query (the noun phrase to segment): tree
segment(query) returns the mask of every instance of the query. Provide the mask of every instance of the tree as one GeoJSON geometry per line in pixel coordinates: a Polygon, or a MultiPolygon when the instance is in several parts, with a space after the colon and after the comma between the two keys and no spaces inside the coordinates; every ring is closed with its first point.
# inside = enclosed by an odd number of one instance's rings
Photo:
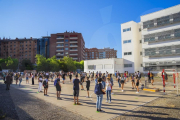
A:
{"type": "Polygon", "coordinates": [[[33,70],[33,65],[29,59],[23,59],[21,65],[20,69],[22,70],[20,71],[29,70],[33,70]]]}
{"type": "Polygon", "coordinates": [[[41,55],[37,54],[36,57],[37,71],[47,71],[48,70],[48,66],[49,66],[47,61],[45,57],[41,55]]]}
{"type": "Polygon", "coordinates": [[[76,69],[76,67],[74,63],[72,58],[68,56],[65,56],[63,59],[63,60],[65,63],[67,67],[67,70],[70,71],[75,71],[76,69]]]}

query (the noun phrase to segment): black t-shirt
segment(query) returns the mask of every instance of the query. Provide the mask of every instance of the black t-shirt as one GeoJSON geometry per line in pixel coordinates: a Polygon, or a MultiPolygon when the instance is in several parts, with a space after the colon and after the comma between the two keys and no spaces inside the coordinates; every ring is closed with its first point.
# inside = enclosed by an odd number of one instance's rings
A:
{"type": "Polygon", "coordinates": [[[65,74],[63,74],[62,77],[63,78],[65,79],[65,74]]]}
{"type": "Polygon", "coordinates": [[[90,80],[87,80],[86,83],[86,87],[90,87],[90,80]]]}
{"type": "Polygon", "coordinates": [[[84,77],[82,75],[81,78],[81,82],[83,82],[84,77]]]}
{"type": "Polygon", "coordinates": [[[80,83],[79,79],[74,79],[73,82],[73,90],[79,90],[79,83],[80,83]]]}
{"type": "Polygon", "coordinates": [[[57,81],[56,86],[59,86],[60,78],[57,78],[57,81]]]}

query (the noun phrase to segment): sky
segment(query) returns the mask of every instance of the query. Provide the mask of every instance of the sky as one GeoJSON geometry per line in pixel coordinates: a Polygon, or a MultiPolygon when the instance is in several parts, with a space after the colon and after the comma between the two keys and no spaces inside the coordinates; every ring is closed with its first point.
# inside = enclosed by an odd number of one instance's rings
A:
{"type": "Polygon", "coordinates": [[[180,4],[180,0],[0,0],[0,35],[1,39],[4,37],[14,39],[17,37],[22,38],[26,37],[27,38],[33,37],[34,38],[38,38],[52,34],[57,33],[62,33],[66,31],[73,31],[77,32],[82,33],[83,37],[85,41],[85,47],[90,48],[94,47],[99,48],[109,47],[117,50],[117,57],[120,58],[122,57],[121,48],[121,29],[120,24],[130,21],[140,22],[140,16],[157,11],[180,4]]]}

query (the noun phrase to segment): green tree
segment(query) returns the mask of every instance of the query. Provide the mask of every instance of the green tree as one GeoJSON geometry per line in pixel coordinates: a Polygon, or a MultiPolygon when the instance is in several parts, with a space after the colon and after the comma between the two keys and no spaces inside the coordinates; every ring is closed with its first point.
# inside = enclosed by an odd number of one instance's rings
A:
{"type": "Polygon", "coordinates": [[[44,56],[37,54],[36,57],[37,71],[47,71],[49,67],[49,64],[44,56]]]}
{"type": "Polygon", "coordinates": [[[20,69],[22,70],[20,71],[29,70],[33,70],[33,65],[29,59],[23,59],[21,65],[20,69]]]}
{"type": "Polygon", "coordinates": [[[72,58],[68,56],[65,56],[63,59],[63,60],[65,63],[67,67],[67,70],[70,71],[75,71],[76,69],[76,67],[72,58]]]}

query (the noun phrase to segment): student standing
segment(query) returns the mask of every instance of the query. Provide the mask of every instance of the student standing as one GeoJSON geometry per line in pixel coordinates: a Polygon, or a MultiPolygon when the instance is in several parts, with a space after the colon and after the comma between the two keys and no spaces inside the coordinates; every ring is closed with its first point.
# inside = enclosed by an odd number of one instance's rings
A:
{"type": "Polygon", "coordinates": [[[129,79],[129,74],[127,70],[126,72],[126,80],[128,83],[129,79]]]}
{"type": "Polygon", "coordinates": [[[132,89],[136,88],[135,87],[135,83],[134,78],[135,77],[132,73],[131,77],[132,85],[132,89]]]}
{"type": "Polygon", "coordinates": [[[102,80],[103,89],[105,89],[106,84],[106,80],[105,73],[103,73],[102,80]]]}
{"type": "Polygon", "coordinates": [[[81,83],[80,82],[81,87],[81,90],[84,90],[83,86],[84,78],[84,77],[81,73],[81,79],[80,77],[81,83]]]}
{"type": "Polygon", "coordinates": [[[44,89],[44,96],[49,96],[47,95],[48,85],[48,78],[47,76],[43,83],[44,89]]]}
{"type": "Polygon", "coordinates": [[[28,73],[25,74],[26,80],[26,85],[28,83],[29,85],[29,80],[28,73]]]}
{"type": "Polygon", "coordinates": [[[22,81],[22,76],[20,74],[19,81],[19,87],[22,81]]]}
{"type": "Polygon", "coordinates": [[[18,82],[18,77],[19,79],[18,74],[18,73],[16,73],[16,86],[18,82]]]}
{"type": "Polygon", "coordinates": [[[32,85],[34,85],[34,74],[32,74],[32,85]]]}
{"type": "Polygon", "coordinates": [[[148,81],[150,84],[151,79],[150,74],[150,70],[148,73],[148,81]]]}
{"type": "Polygon", "coordinates": [[[137,72],[138,78],[138,80],[141,84],[141,79],[140,81],[141,77],[141,73],[139,71],[137,72]]]}
{"type": "Polygon", "coordinates": [[[63,73],[62,77],[63,81],[63,84],[66,84],[64,83],[65,79],[65,75],[67,74],[63,73]]]}
{"type": "Polygon", "coordinates": [[[11,78],[10,74],[7,74],[6,79],[5,77],[6,81],[6,90],[10,90],[10,85],[12,81],[12,76],[11,78]]]}
{"type": "Polygon", "coordinates": [[[124,90],[123,91],[124,86],[125,78],[123,74],[121,76],[121,85],[122,93],[124,90]]]}
{"type": "Polygon", "coordinates": [[[110,78],[111,86],[111,93],[113,94],[115,93],[112,93],[113,85],[114,85],[113,82],[112,74],[110,74],[110,78]]]}
{"type": "Polygon", "coordinates": [[[135,93],[139,93],[139,78],[137,74],[136,79],[136,84],[137,92],[135,93]]]}
{"type": "Polygon", "coordinates": [[[87,98],[89,98],[89,94],[90,82],[89,78],[88,76],[86,82],[87,94],[88,94],[87,98]]]}
{"type": "Polygon", "coordinates": [[[38,92],[42,92],[42,80],[43,82],[42,73],[39,77],[38,81],[39,83],[38,92]]]}
{"type": "Polygon", "coordinates": [[[154,80],[154,76],[152,72],[150,74],[151,83],[153,86],[154,80]]]}
{"type": "Polygon", "coordinates": [[[79,92],[79,86],[80,82],[78,78],[78,75],[76,75],[76,77],[73,81],[73,89],[74,101],[74,105],[77,105],[75,104],[80,105],[82,105],[78,102],[79,92]]]}
{"type": "Polygon", "coordinates": [[[72,78],[72,74],[73,73],[69,72],[69,76],[70,82],[71,83],[72,78]]]}
{"type": "Polygon", "coordinates": [[[121,86],[121,79],[120,72],[117,76],[118,83],[119,85],[119,89],[121,86]]]}
{"type": "Polygon", "coordinates": [[[107,101],[106,101],[107,103],[109,99],[109,103],[111,103],[111,85],[110,78],[107,78],[106,87],[107,101]]]}
{"type": "Polygon", "coordinates": [[[98,76],[96,74],[95,79],[95,86],[98,82],[98,76]]]}
{"type": "Polygon", "coordinates": [[[94,93],[96,94],[97,98],[96,107],[98,112],[102,112],[101,108],[103,96],[104,93],[105,95],[105,90],[104,92],[103,87],[101,83],[102,82],[102,78],[98,78],[98,82],[95,87],[94,93]]]}
{"type": "Polygon", "coordinates": [[[62,89],[60,82],[60,75],[58,75],[56,79],[57,83],[56,81],[56,86],[57,96],[57,100],[62,100],[60,97],[61,91],[61,87],[62,89]]]}

